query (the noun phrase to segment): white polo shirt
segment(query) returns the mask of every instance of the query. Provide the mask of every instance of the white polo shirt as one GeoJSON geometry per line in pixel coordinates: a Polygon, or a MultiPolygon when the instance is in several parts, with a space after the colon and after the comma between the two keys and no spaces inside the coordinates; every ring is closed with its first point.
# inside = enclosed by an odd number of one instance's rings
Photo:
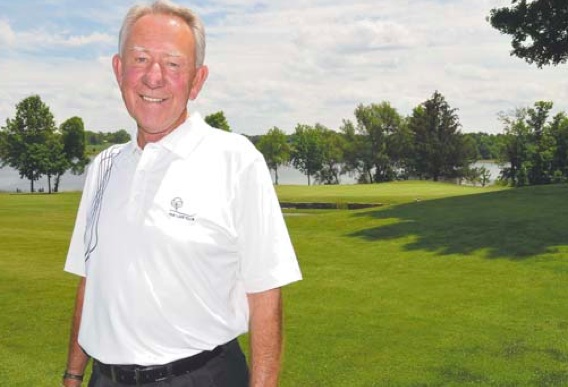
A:
{"type": "Polygon", "coordinates": [[[79,343],[88,354],[104,363],[152,365],[163,364],[213,348],[238,336],[248,330],[248,307],[246,294],[277,288],[302,278],[266,164],[262,156],[245,137],[210,128],[196,112],[185,123],[160,141],[147,144],[142,151],[135,142],[112,147],[98,155],[89,168],[65,267],[66,271],[87,277],[79,343]]]}

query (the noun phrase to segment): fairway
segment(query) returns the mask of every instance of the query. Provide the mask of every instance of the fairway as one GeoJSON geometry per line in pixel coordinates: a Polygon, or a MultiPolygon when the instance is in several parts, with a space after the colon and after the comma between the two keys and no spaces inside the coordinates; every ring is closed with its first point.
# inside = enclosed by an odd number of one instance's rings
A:
{"type": "MultiPolygon", "coordinates": [[[[285,288],[285,356],[281,385],[286,387],[309,386],[555,386],[568,385],[568,285],[568,209],[566,205],[568,185],[533,187],[518,189],[464,187],[432,182],[407,182],[360,186],[284,186],[276,188],[282,201],[381,202],[384,207],[362,210],[307,211],[305,216],[286,216],[305,280],[285,288]]],[[[61,272],[80,194],[53,195],[0,195],[0,304],[3,314],[0,324],[0,376],[6,386],[55,386],[65,366],[66,346],[76,278],[61,272]]]]}

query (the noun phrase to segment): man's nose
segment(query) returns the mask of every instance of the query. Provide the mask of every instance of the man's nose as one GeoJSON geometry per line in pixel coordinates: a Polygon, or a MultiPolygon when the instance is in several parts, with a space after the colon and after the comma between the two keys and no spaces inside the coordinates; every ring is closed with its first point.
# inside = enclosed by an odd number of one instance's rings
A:
{"type": "Polygon", "coordinates": [[[158,61],[153,61],[149,66],[147,70],[143,80],[146,85],[151,88],[155,88],[163,86],[163,69],[161,65],[158,61]]]}

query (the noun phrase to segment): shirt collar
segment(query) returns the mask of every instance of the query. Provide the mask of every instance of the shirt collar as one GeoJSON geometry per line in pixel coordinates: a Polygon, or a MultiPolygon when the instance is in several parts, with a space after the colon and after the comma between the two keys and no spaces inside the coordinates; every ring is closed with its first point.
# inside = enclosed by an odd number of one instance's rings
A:
{"type": "MultiPolygon", "coordinates": [[[[182,124],[155,144],[173,153],[179,157],[184,158],[188,156],[197,146],[201,141],[209,132],[209,127],[198,112],[193,112],[182,124]]],[[[132,152],[139,155],[142,153],[142,149],[138,145],[136,140],[134,139],[131,145],[132,152]]]]}

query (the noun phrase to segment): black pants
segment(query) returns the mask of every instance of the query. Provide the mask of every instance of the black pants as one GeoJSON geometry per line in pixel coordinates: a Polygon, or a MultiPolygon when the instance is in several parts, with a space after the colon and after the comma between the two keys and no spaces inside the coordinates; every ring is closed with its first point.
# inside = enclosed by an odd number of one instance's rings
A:
{"type": "MultiPolygon", "coordinates": [[[[248,386],[248,369],[245,357],[239,345],[237,339],[223,346],[223,350],[221,354],[212,359],[204,366],[192,372],[163,381],[156,382],[142,385],[149,387],[244,387],[248,386]]],[[[120,383],[115,382],[101,373],[95,363],[88,387],[131,387],[120,383]]]]}

